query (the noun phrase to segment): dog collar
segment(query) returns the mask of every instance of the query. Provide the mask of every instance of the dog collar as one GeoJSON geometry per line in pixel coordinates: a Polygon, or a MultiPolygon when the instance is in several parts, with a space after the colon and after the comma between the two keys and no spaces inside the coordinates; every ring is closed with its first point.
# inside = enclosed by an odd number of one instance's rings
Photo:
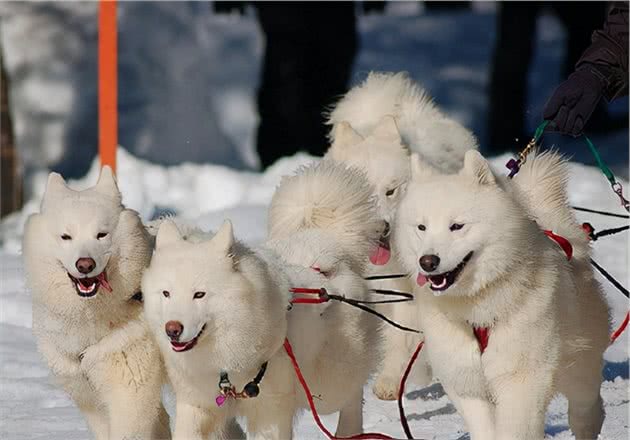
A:
{"type": "Polygon", "coordinates": [[[219,387],[220,393],[215,399],[217,406],[222,406],[228,398],[252,398],[258,395],[260,391],[259,385],[265,374],[268,362],[263,363],[254,379],[245,385],[245,386],[241,392],[237,392],[235,386],[230,381],[227,372],[223,371],[220,374],[219,387]]]}

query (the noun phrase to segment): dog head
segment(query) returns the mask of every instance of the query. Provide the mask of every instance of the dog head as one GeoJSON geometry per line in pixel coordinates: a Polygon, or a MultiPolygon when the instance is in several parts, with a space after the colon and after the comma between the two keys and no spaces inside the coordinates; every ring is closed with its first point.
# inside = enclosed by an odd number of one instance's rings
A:
{"type": "Polygon", "coordinates": [[[181,353],[193,350],[199,345],[210,346],[223,368],[241,368],[243,364],[278,348],[281,344],[286,332],[286,314],[287,296],[283,302],[277,288],[273,286],[265,264],[250,251],[234,239],[231,222],[227,221],[211,239],[202,241],[183,238],[174,222],[166,220],[160,225],[156,239],[156,248],[150,265],[143,275],[142,283],[145,305],[145,314],[160,345],[169,352],[181,353]],[[259,350],[260,354],[252,355],[251,350],[259,350]]]}
{"type": "Polygon", "coordinates": [[[395,242],[400,261],[409,273],[415,274],[418,286],[426,285],[435,296],[446,295],[474,295],[498,278],[504,276],[519,259],[519,248],[526,246],[528,236],[521,231],[529,229],[522,211],[494,176],[486,160],[476,150],[469,150],[465,156],[464,167],[458,175],[443,175],[419,161],[416,155],[412,156],[412,179],[398,209],[395,230],[395,242]]]}
{"type": "Polygon", "coordinates": [[[327,156],[348,166],[359,169],[365,173],[374,190],[377,201],[379,217],[386,223],[381,235],[378,249],[370,257],[371,262],[376,265],[385,265],[390,259],[389,242],[389,237],[393,215],[402,193],[404,185],[409,178],[409,151],[404,145],[393,116],[384,116],[372,133],[365,138],[354,130],[348,122],[342,122],[336,125],[334,135],[334,141],[329,150],[327,156]]]}
{"type": "MultiPolygon", "coordinates": [[[[124,209],[119,191],[111,169],[107,166],[102,169],[96,185],[82,191],[76,191],[68,187],[62,177],[56,173],[50,173],[41,206],[41,212],[30,217],[25,229],[24,250],[28,265],[42,274],[41,278],[48,278],[48,286],[55,281],[60,284],[72,286],[72,291],[82,298],[94,298],[99,292],[112,290],[112,284],[108,278],[110,262],[127,250],[132,269],[142,269],[148,258],[148,244],[136,212],[124,209]],[[46,267],[36,264],[33,259],[47,262],[46,267]],[[135,255],[140,261],[134,260],[135,255]]],[[[116,275],[126,270],[115,268],[116,275]]],[[[34,278],[38,278],[40,274],[33,274],[34,278]]],[[[139,274],[135,278],[139,285],[139,274]]],[[[133,289],[138,287],[128,286],[133,289]]]]}

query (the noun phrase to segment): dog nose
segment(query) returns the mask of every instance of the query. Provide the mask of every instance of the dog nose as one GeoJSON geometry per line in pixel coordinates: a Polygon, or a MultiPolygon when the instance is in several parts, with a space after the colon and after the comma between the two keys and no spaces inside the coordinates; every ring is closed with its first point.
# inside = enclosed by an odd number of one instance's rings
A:
{"type": "Polygon", "coordinates": [[[390,223],[386,221],[384,221],[385,228],[384,229],[382,236],[385,237],[389,236],[390,232],[391,232],[390,227],[390,223]]]}
{"type": "Polygon", "coordinates": [[[183,331],[183,324],[182,324],[178,321],[168,321],[165,326],[165,330],[167,335],[173,340],[178,340],[183,331]]]}
{"type": "Polygon", "coordinates": [[[91,272],[96,266],[94,259],[87,257],[82,257],[77,260],[75,265],[79,272],[83,274],[87,274],[91,272]]]}
{"type": "Polygon", "coordinates": [[[436,255],[425,255],[421,257],[419,261],[420,265],[425,271],[430,272],[436,270],[439,265],[440,261],[440,258],[436,255]]]}

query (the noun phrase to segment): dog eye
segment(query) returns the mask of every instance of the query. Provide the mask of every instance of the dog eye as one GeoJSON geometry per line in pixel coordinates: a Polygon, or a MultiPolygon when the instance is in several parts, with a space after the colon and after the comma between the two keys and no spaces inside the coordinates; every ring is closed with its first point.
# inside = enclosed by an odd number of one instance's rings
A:
{"type": "Polygon", "coordinates": [[[464,226],[464,224],[461,224],[455,223],[451,225],[449,229],[451,230],[449,231],[456,231],[462,229],[464,226]]]}
{"type": "Polygon", "coordinates": [[[169,298],[170,296],[170,292],[165,290],[162,293],[164,297],[169,298]]]}
{"type": "Polygon", "coordinates": [[[204,297],[206,293],[207,292],[199,291],[197,292],[195,292],[193,296],[194,299],[199,299],[204,297]]]}
{"type": "Polygon", "coordinates": [[[101,232],[97,234],[96,238],[100,240],[100,239],[104,238],[109,234],[106,232],[101,232]]]}
{"type": "Polygon", "coordinates": [[[385,194],[388,198],[389,197],[393,196],[396,191],[397,188],[392,188],[394,189],[387,190],[385,194]]]}
{"type": "Polygon", "coordinates": [[[420,224],[417,226],[418,230],[423,231],[427,230],[426,229],[426,226],[422,224],[420,224]]]}
{"type": "Polygon", "coordinates": [[[63,234],[62,236],[61,234],[61,239],[64,240],[71,240],[72,238],[71,236],[67,234],[63,234]]]}

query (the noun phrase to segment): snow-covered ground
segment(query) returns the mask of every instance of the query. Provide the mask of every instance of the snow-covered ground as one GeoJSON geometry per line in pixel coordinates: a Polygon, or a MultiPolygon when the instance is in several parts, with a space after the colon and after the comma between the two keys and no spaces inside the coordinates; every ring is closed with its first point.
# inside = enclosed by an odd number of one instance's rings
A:
{"type": "MultiPolygon", "coordinates": [[[[254,99],[262,46],[254,17],[230,18],[211,16],[207,3],[181,4],[165,2],[147,14],[146,3],[121,3],[121,39],[129,65],[122,66],[121,77],[129,76],[138,53],[148,54],[150,65],[135,67],[146,73],[133,83],[145,88],[146,109],[121,108],[121,140],[134,155],[120,149],[118,176],[125,203],[147,220],[169,211],[210,230],[217,227],[227,217],[233,220],[237,236],[253,244],[266,236],[266,206],[281,176],[314,159],[302,154],[284,159],[263,174],[212,165],[197,165],[205,160],[236,166],[255,164],[253,142],[256,117],[254,99]],[[195,112],[195,119],[174,120],[166,110],[195,112]],[[167,168],[154,162],[177,162],[183,157],[191,162],[167,168]],[[150,29],[165,31],[158,39],[150,29]],[[150,43],[140,38],[151,34],[150,43]]],[[[73,404],[48,378],[48,371],[36,351],[31,331],[31,294],[24,289],[23,268],[19,254],[23,223],[27,215],[38,209],[48,167],[65,154],[86,159],[87,176],[70,184],[78,188],[94,183],[99,168],[88,152],[94,151],[95,125],[90,129],[94,99],[94,60],[84,54],[93,50],[95,39],[95,4],[52,2],[43,3],[14,2],[1,4],[2,36],[9,73],[14,75],[13,99],[20,151],[29,169],[29,200],[24,209],[0,222],[0,439],[39,439],[60,440],[89,438],[86,425],[73,404]]],[[[442,107],[485,139],[486,94],[495,27],[494,4],[478,2],[471,13],[417,15],[417,3],[390,3],[388,15],[360,18],[361,47],[352,81],[360,81],[369,70],[407,70],[428,89],[442,107]]],[[[564,35],[557,21],[545,16],[539,22],[535,57],[529,79],[528,125],[532,130],[540,118],[541,108],[552,89],[559,81],[564,35]]],[[[422,390],[409,387],[406,404],[412,430],[417,438],[454,439],[466,438],[462,420],[437,386],[422,390]]],[[[607,414],[602,439],[627,439],[628,435],[628,334],[606,352],[605,382],[602,389],[607,414]]],[[[597,168],[576,164],[571,167],[570,195],[572,204],[598,209],[622,212],[607,183],[597,168]]],[[[595,259],[628,287],[628,232],[603,239],[594,244],[595,259]]],[[[365,429],[402,437],[395,403],[377,401],[366,385],[365,429]]],[[[608,163],[628,180],[628,131],[593,138],[608,163]]],[[[558,397],[548,411],[547,432],[551,439],[568,439],[566,401],[558,397]]],[[[628,307],[628,301],[603,279],[615,326],[619,324],[628,307]]],[[[587,165],[594,162],[580,142],[555,137],[552,141],[587,165]]],[[[322,438],[307,412],[298,419],[296,439],[322,438]]],[[[580,220],[589,221],[598,229],[622,225],[623,220],[578,213],[580,220]]],[[[492,161],[502,171],[507,156],[492,161]]],[[[334,417],[323,417],[328,427],[334,427],[334,417]]]]}
{"type": "MultiPolygon", "coordinates": [[[[86,425],[71,401],[50,382],[47,369],[37,353],[31,331],[31,294],[24,288],[23,268],[19,255],[21,227],[28,212],[39,209],[35,199],[21,212],[2,224],[2,235],[5,239],[1,253],[0,316],[0,406],[2,413],[0,424],[0,439],[37,439],[45,437],[52,440],[88,438],[86,425]]],[[[290,173],[299,165],[316,159],[301,155],[285,159],[263,174],[241,172],[218,166],[188,165],[166,168],[142,161],[121,150],[119,156],[119,184],[126,204],[142,213],[145,219],[162,207],[181,212],[184,218],[208,229],[216,228],[226,216],[234,221],[236,235],[251,243],[262,240],[266,233],[266,207],[281,176],[290,173]]],[[[423,391],[408,387],[406,405],[412,429],[417,438],[460,439],[465,433],[463,422],[445,395],[434,386],[423,391]]],[[[602,389],[607,415],[602,435],[603,439],[626,439],[628,434],[628,335],[624,334],[606,353],[605,382],[602,389]]],[[[570,192],[572,204],[617,212],[621,211],[604,178],[597,169],[575,163],[571,168],[570,192]]],[[[595,245],[595,259],[626,285],[628,278],[628,256],[625,235],[601,238],[595,245]]],[[[366,385],[365,426],[367,430],[383,432],[398,436],[402,435],[395,403],[378,401],[366,385]]],[[[547,434],[557,439],[569,439],[566,400],[557,397],[552,403],[548,413],[547,434]]],[[[628,307],[628,301],[608,283],[603,281],[615,325],[621,321],[628,307]]],[[[299,419],[296,438],[306,439],[322,438],[309,415],[305,413],[299,419]]],[[[579,213],[580,220],[589,221],[598,229],[621,225],[622,220],[579,213]]],[[[95,162],[86,178],[70,183],[75,188],[87,187],[96,180],[98,169],[95,162]]],[[[506,156],[492,160],[499,171],[507,160],[506,156]]],[[[328,426],[334,426],[334,415],[324,418],[328,426]]],[[[167,395],[169,410],[173,409],[171,396],[167,395]]]]}

